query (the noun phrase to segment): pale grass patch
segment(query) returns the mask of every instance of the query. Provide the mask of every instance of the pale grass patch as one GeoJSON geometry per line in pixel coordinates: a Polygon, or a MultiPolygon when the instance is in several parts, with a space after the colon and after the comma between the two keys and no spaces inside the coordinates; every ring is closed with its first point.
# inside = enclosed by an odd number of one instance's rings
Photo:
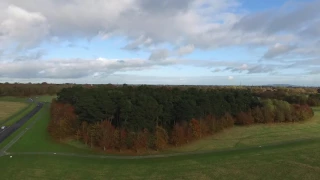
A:
{"type": "Polygon", "coordinates": [[[5,120],[11,116],[18,112],[27,106],[27,104],[26,103],[16,102],[12,102],[0,101],[0,122],[5,120]]]}

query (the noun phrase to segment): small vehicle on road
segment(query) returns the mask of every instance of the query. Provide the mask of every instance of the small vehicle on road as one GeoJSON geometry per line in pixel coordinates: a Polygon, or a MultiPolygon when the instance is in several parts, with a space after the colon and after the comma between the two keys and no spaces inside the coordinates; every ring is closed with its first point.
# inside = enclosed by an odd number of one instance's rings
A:
{"type": "Polygon", "coordinates": [[[5,126],[3,126],[2,125],[1,130],[5,129],[5,126]]]}

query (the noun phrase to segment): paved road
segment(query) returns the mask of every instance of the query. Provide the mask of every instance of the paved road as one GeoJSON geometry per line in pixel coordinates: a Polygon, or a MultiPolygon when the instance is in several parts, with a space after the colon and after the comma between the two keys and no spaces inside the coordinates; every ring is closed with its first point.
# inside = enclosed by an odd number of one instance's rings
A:
{"type": "Polygon", "coordinates": [[[43,106],[43,104],[42,103],[38,103],[38,105],[30,112],[25,116],[18,121],[14,124],[10,126],[5,128],[5,129],[0,132],[0,143],[6,139],[9,136],[22,126],[25,123],[40,110],[43,106]]]}

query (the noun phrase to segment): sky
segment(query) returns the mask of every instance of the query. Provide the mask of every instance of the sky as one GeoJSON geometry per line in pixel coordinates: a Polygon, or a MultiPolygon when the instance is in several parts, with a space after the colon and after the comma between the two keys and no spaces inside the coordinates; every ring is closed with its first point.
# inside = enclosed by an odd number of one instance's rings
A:
{"type": "Polygon", "coordinates": [[[160,1],[152,0],[0,0],[0,82],[31,82],[35,83],[44,82],[52,83],[125,84],[204,85],[249,85],[288,84],[306,86],[320,86],[320,10],[320,0],[267,0],[263,1],[251,0],[164,0],[160,1]]]}

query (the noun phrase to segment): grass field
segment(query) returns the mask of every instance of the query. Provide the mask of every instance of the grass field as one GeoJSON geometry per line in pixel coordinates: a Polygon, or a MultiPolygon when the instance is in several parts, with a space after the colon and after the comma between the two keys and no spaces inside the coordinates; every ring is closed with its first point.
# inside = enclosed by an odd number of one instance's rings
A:
{"type": "Polygon", "coordinates": [[[10,152],[69,152],[84,153],[88,153],[91,151],[88,149],[82,149],[71,146],[66,145],[57,143],[52,141],[47,132],[47,128],[46,128],[49,121],[50,116],[49,113],[49,106],[45,105],[41,111],[35,116],[31,119],[30,120],[30,121],[34,121],[35,119],[40,118],[34,126],[30,130],[26,132],[22,139],[21,139],[11,147],[10,152]]]}
{"type": "Polygon", "coordinates": [[[285,141],[293,141],[301,139],[320,138],[320,108],[314,108],[315,116],[310,120],[303,122],[293,123],[271,124],[268,125],[264,124],[248,126],[236,126],[232,128],[225,130],[222,132],[202,139],[179,148],[174,148],[166,151],[170,153],[177,152],[200,151],[204,151],[218,149],[241,148],[255,146],[262,146],[275,143],[279,143],[285,141]]]}
{"type": "Polygon", "coordinates": [[[27,100],[27,98],[25,97],[18,97],[6,96],[2,96],[1,98],[0,96],[0,101],[4,101],[17,102],[26,102],[27,100]]]}
{"type": "Polygon", "coordinates": [[[8,120],[4,123],[3,124],[3,125],[8,126],[12,125],[13,124],[29,113],[32,109],[36,107],[36,104],[29,104],[27,107],[18,112],[14,115],[9,118],[9,120],[8,120]]]}
{"type": "MultiPolygon", "coordinates": [[[[162,158],[132,159],[95,158],[81,157],[74,157],[59,155],[37,155],[15,154],[12,159],[7,156],[0,157],[0,167],[2,167],[1,179],[200,179],[313,179],[319,179],[320,175],[320,108],[315,108],[315,117],[308,121],[302,123],[286,124],[264,125],[256,125],[245,127],[234,127],[223,132],[192,143],[180,148],[167,150],[162,158]],[[184,155],[166,157],[166,153],[197,152],[198,151],[209,151],[205,153],[184,155]]],[[[89,148],[76,148],[69,145],[59,144],[52,141],[45,130],[49,119],[49,107],[47,104],[29,123],[40,118],[34,126],[18,141],[7,151],[12,152],[62,152],[82,154],[91,153],[89,148]]],[[[4,144],[10,142],[9,138],[4,144]]]]}
{"type": "Polygon", "coordinates": [[[37,96],[33,98],[36,100],[42,102],[51,102],[53,98],[56,98],[56,95],[52,96],[53,95],[46,95],[44,96],[37,96]]]}
{"type": "Polygon", "coordinates": [[[20,102],[14,102],[0,101],[0,123],[6,120],[22,110],[28,106],[28,104],[20,102]]]}
{"type": "Polygon", "coordinates": [[[7,156],[0,157],[0,165],[2,168],[1,178],[4,179],[101,179],[196,179],[200,180],[207,179],[275,179],[312,179],[317,180],[320,176],[320,163],[319,165],[320,153],[319,151],[320,145],[319,141],[307,141],[298,143],[273,147],[256,149],[250,149],[242,151],[237,151],[191,155],[162,158],[125,160],[121,159],[102,159],[46,155],[14,155],[12,159],[7,156]]]}
{"type": "MultiPolygon", "coordinates": [[[[2,125],[9,126],[11,125],[20,119],[33,109],[36,105],[35,103],[27,103],[27,97],[10,97],[6,96],[8,97],[0,97],[0,124],[2,125]]],[[[48,95],[47,96],[43,96],[33,97],[32,98],[39,102],[51,102],[52,99],[57,97],[48,95]]]]}
{"type": "MultiPolygon", "coordinates": [[[[7,96],[3,96],[5,97],[0,97],[0,101],[4,101],[19,102],[26,102],[28,98],[29,97],[17,97],[7,96]]],[[[46,102],[51,102],[52,99],[57,97],[55,96],[57,95],[42,95],[40,96],[36,96],[30,97],[33,99],[37,101],[46,102]]]]}

